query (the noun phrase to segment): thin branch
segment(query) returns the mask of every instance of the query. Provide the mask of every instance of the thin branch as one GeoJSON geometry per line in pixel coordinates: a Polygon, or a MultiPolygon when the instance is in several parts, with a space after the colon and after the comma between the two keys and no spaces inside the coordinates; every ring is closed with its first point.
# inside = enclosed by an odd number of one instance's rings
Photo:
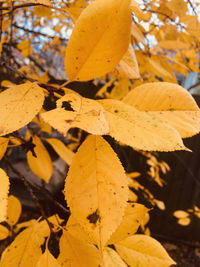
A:
{"type": "Polygon", "coordinates": [[[198,82],[191,86],[187,89],[189,91],[196,87],[200,85],[200,81],[198,81],[198,82]]]}
{"type": "MultiPolygon", "coordinates": [[[[24,28],[24,27],[16,25],[18,24],[13,24],[14,27],[22,30],[26,32],[31,33],[37,36],[38,35],[40,35],[44,37],[53,39],[53,38],[57,36],[51,36],[40,32],[24,28]]],[[[59,37],[60,40],[63,41],[67,41],[68,39],[63,38],[59,37]]]]}
{"type": "Polygon", "coordinates": [[[197,15],[197,13],[191,1],[192,0],[187,0],[187,1],[191,7],[195,15],[197,15]]]}

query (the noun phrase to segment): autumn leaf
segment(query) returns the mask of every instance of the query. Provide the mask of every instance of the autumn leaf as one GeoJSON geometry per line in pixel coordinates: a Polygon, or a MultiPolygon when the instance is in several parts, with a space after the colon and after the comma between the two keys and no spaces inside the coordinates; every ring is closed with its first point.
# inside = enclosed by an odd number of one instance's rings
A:
{"type": "Polygon", "coordinates": [[[0,137],[0,161],[2,159],[7,149],[8,143],[9,143],[9,139],[8,138],[0,137]]]}
{"type": "Polygon", "coordinates": [[[190,137],[200,132],[200,110],[197,105],[191,94],[182,87],[176,84],[164,82],[158,82],[156,83],[147,83],[139,86],[130,91],[127,95],[122,101],[132,106],[141,111],[143,111],[148,115],[159,120],[161,120],[170,125],[178,131],[182,138],[190,137]]]}
{"type": "Polygon", "coordinates": [[[180,136],[176,130],[169,125],[154,117],[150,116],[144,112],[136,110],[135,108],[120,101],[109,99],[111,100],[98,100],[102,105],[106,111],[106,117],[109,123],[110,129],[109,135],[113,137],[122,144],[130,146],[137,149],[152,151],[164,151],[183,150],[187,150],[184,146],[180,136]]]}
{"type": "Polygon", "coordinates": [[[0,103],[1,101],[0,109],[0,113],[1,115],[0,120],[0,136],[5,135],[19,129],[24,126],[28,124],[39,111],[41,109],[44,99],[43,89],[35,83],[24,83],[26,84],[17,85],[10,88],[0,93],[0,103]]]}
{"type": "Polygon", "coordinates": [[[39,260],[36,265],[36,267],[61,267],[61,266],[58,262],[56,258],[49,252],[48,248],[46,248],[45,252],[40,256],[39,260]]]}
{"type": "Polygon", "coordinates": [[[7,175],[4,170],[0,168],[0,183],[1,187],[0,196],[0,207],[1,205],[0,214],[0,222],[5,221],[7,216],[7,211],[8,199],[9,185],[10,187],[9,179],[7,175]]]}
{"type": "Polygon", "coordinates": [[[139,266],[144,267],[168,267],[175,263],[170,257],[160,243],[154,239],[146,235],[134,235],[132,236],[127,238],[115,245],[117,251],[123,260],[129,265],[133,267],[139,266]]]}
{"type": "Polygon", "coordinates": [[[16,266],[25,267],[29,266],[30,267],[35,267],[37,262],[39,258],[42,254],[41,246],[44,242],[44,238],[49,235],[49,228],[46,222],[39,223],[35,221],[32,225],[20,233],[14,240],[4,251],[1,258],[0,266],[3,267],[11,267],[16,266]]]}
{"type": "Polygon", "coordinates": [[[124,267],[128,266],[120,257],[118,253],[112,249],[108,247],[106,247],[103,252],[103,262],[105,267],[124,267]]]}
{"type": "Polygon", "coordinates": [[[69,266],[74,267],[82,266],[80,267],[87,267],[89,266],[96,267],[100,266],[100,255],[98,250],[95,246],[79,240],[70,235],[71,234],[67,231],[63,231],[63,233],[60,239],[60,253],[58,258],[58,262],[59,262],[61,266],[65,267],[69,266]]]}
{"type": "Polygon", "coordinates": [[[58,130],[61,134],[66,135],[69,129],[72,128],[77,127],[86,131],[90,133],[100,135],[107,134],[109,131],[109,127],[105,117],[105,111],[103,107],[96,101],[92,99],[85,98],[76,93],[71,91],[57,101],[57,108],[47,112],[41,114],[41,117],[54,128],[58,130]],[[69,112],[68,107],[66,107],[67,103],[69,103],[71,107],[69,112]]]}
{"type": "Polygon", "coordinates": [[[30,150],[27,154],[27,161],[30,168],[33,172],[36,175],[42,179],[47,183],[48,183],[50,178],[51,178],[53,172],[53,168],[51,159],[49,154],[47,150],[40,139],[40,138],[35,135],[33,137],[33,143],[36,145],[34,149],[36,156],[37,157],[33,156],[32,152],[30,150]]]}
{"type": "Polygon", "coordinates": [[[45,139],[54,149],[59,156],[69,165],[70,165],[74,156],[74,152],[72,151],[68,148],[67,147],[63,142],[55,138],[48,138],[46,139],[45,139]]]}
{"type": "Polygon", "coordinates": [[[1,225],[0,226],[0,240],[6,239],[9,235],[9,231],[5,226],[1,225]]]}
{"type": "Polygon", "coordinates": [[[119,226],[115,232],[112,235],[108,242],[110,244],[117,243],[117,242],[122,240],[129,236],[133,235],[137,230],[144,218],[144,217],[148,210],[145,206],[137,203],[128,203],[127,207],[126,207],[124,215],[122,220],[119,226]]]}
{"type": "Polygon", "coordinates": [[[13,195],[10,195],[8,199],[8,206],[7,215],[8,219],[7,220],[8,224],[12,226],[16,224],[17,223],[19,219],[21,214],[22,208],[20,201],[13,195]]]}
{"type": "Polygon", "coordinates": [[[119,160],[109,144],[100,136],[89,136],[79,149],[74,158],[71,165],[66,179],[65,190],[65,197],[72,213],[72,214],[84,230],[93,241],[96,244],[102,249],[111,235],[119,225],[123,217],[127,199],[128,197],[128,189],[126,176],[119,160]]]}
{"type": "Polygon", "coordinates": [[[85,81],[102,76],[112,70],[118,63],[126,51],[127,51],[130,39],[131,15],[130,4],[130,0],[123,1],[119,0],[96,0],[83,10],[76,23],[71,36],[66,50],[65,67],[67,75],[70,80],[74,80],[85,81]]]}

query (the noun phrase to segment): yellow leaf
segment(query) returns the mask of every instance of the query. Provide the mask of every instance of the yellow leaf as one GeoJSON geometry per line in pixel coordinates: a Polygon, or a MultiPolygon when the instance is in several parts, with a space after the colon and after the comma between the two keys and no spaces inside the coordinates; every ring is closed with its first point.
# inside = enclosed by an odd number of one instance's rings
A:
{"type": "Polygon", "coordinates": [[[87,243],[91,243],[92,244],[93,242],[88,235],[83,229],[79,223],[77,218],[77,221],[72,214],[71,214],[67,222],[67,223],[66,227],[68,231],[70,234],[71,235],[76,238],[82,241],[87,243]]]}
{"type": "Polygon", "coordinates": [[[157,46],[159,46],[161,48],[169,50],[173,50],[178,51],[176,50],[181,50],[189,48],[190,45],[181,41],[177,40],[163,40],[159,42],[158,42],[157,46]]]}
{"type": "Polygon", "coordinates": [[[37,262],[39,258],[42,254],[41,246],[44,242],[44,238],[49,234],[49,229],[47,224],[46,221],[41,223],[35,222],[28,228],[21,232],[7,248],[3,252],[0,264],[1,267],[12,267],[16,266],[25,267],[35,267],[37,262]]]}
{"type": "Polygon", "coordinates": [[[189,213],[185,211],[181,210],[178,210],[174,212],[173,215],[177,218],[182,219],[180,218],[185,218],[189,216],[189,213]]]}
{"type": "Polygon", "coordinates": [[[124,215],[122,220],[119,226],[115,232],[114,232],[109,240],[109,244],[117,243],[117,242],[122,240],[134,234],[137,230],[144,218],[144,217],[148,210],[145,206],[140,204],[134,203],[128,203],[127,207],[126,207],[124,215]]]}
{"type": "Polygon", "coordinates": [[[129,91],[131,87],[131,85],[130,80],[125,78],[126,79],[121,79],[117,82],[115,84],[109,96],[111,98],[120,100],[126,96],[129,91]]]}
{"type": "Polygon", "coordinates": [[[131,34],[138,42],[140,42],[144,43],[145,36],[144,35],[141,30],[140,30],[136,24],[132,23],[131,34]]]}
{"type": "Polygon", "coordinates": [[[119,0],[96,0],[83,10],[76,23],[71,36],[66,50],[65,67],[67,75],[70,80],[77,80],[84,81],[99,77],[111,71],[118,63],[126,51],[127,51],[130,39],[131,15],[130,4],[130,0],[123,1],[119,0]]]}
{"type": "Polygon", "coordinates": [[[115,245],[117,251],[123,260],[129,265],[133,267],[139,266],[142,267],[166,267],[170,266],[175,263],[170,257],[160,243],[154,239],[148,236],[144,235],[134,235],[132,236],[127,238],[115,245]]]}
{"type": "Polygon", "coordinates": [[[147,58],[148,60],[149,65],[147,68],[148,71],[150,68],[150,71],[157,75],[162,77],[164,76],[171,77],[171,73],[170,73],[164,68],[162,66],[159,62],[158,57],[156,56],[152,58],[147,58]]]}
{"type": "Polygon", "coordinates": [[[20,201],[14,196],[12,195],[10,195],[8,199],[8,209],[7,213],[8,221],[7,219],[8,224],[12,226],[16,224],[18,221],[20,217],[22,209],[20,201]]]}
{"type": "Polygon", "coordinates": [[[58,258],[58,262],[59,262],[61,266],[66,267],[70,266],[71,267],[87,267],[91,266],[94,267],[99,267],[100,265],[100,257],[98,249],[93,245],[81,241],[75,238],[68,233],[68,231],[64,231],[60,239],[60,253],[58,258]]]}
{"type": "Polygon", "coordinates": [[[9,235],[9,231],[5,226],[1,225],[0,226],[0,240],[6,239],[9,235]]]}
{"type": "Polygon", "coordinates": [[[8,144],[9,140],[8,138],[0,137],[0,161],[2,159],[7,149],[8,144]]]}
{"type": "Polygon", "coordinates": [[[39,138],[35,135],[34,137],[33,135],[33,144],[35,144],[34,150],[36,154],[37,158],[33,156],[31,151],[30,150],[27,154],[27,160],[30,168],[33,172],[36,175],[42,179],[47,183],[48,183],[50,178],[51,178],[53,172],[53,168],[51,159],[49,154],[45,147],[39,138]]]}
{"type": "Polygon", "coordinates": [[[162,121],[170,125],[178,131],[182,138],[190,137],[196,134],[200,131],[200,110],[189,92],[188,92],[182,87],[176,84],[164,82],[158,82],[156,83],[147,83],[139,86],[135,88],[127,94],[123,101],[141,111],[145,111],[148,115],[152,117],[162,121]]]}
{"type": "Polygon", "coordinates": [[[187,217],[188,218],[182,218],[178,219],[178,224],[183,225],[181,226],[186,226],[190,224],[191,220],[191,219],[187,217]]]}
{"type": "Polygon", "coordinates": [[[127,180],[122,165],[114,152],[106,141],[101,136],[89,136],[79,149],[74,158],[71,165],[66,179],[65,190],[65,197],[72,213],[72,214],[96,245],[97,243],[100,249],[105,245],[111,235],[119,225],[123,217],[125,208],[127,204],[128,192],[127,180]]]}
{"type": "Polygon", "coordinates": [[[132,79],[136,79],[140,78],[139,69],[136,56],[133,48],[131,44],[130,44],[128,49],[126,53],[125,53],[123,57],[120,61],[118,65],[117,64],[116,69],[119,73],[119,77],[127,78],[132,79]]]}
{"type": "MultiPolygon", "coordinates": [[[[20,0],[20,1],[28,3],[39,4],[50,6],[52,6],[51,1],[49,0],[20,0]]],[[[11,0],[14,1],[19,1],[17,0],[11,0]]]]}
{"type": "Polygon", "coordinates": [[[22,41],[23,42],[17,44],[17,47],[20,51],[21,49],[22,55],[23,57],[27,57],[32,53],[33,49],[29,40],[26,40],[22,41]]]}
{"type": "Polygon", "coordinates": [[[45,252],[40,256],[39,260],[36,265],[36,267],[61,267],[61,266],[58,262],[56,258],[49,252],[48,248],[46,248],[45,252]]]}
{"type": "Polygon", "coordinates": [[[186,14],[188,8],[187,7],[187,2],[186,2],[183,0],[172,0],[166,4],[169,9],[170,9],[178,15],[181,16],[186,14]]]}
{"type": "Polygon", "coordinates": [[[165,204],[164,202],[156,199],[154,199],[154,201],[157,206],[160,210],[165,210],[166,209],[165,204]]]}
{"type": "Polygon", "coordinates": [[[76,127],[80,128],[90,133],[99,135],[108,134],[109,130],[108,124],[105,117],[105,112],[103,108],[97,101],[90,99],[85,98],[74,92],[69,92],[63,97],[57,101],[57,108],[53,110],[41,114],[41,117],[54,128],[58,130],[61,134],[66,135],[69,129],[76,127]],[[66,103],[69,103],[74,111],[65,110],[66,103]]]}
{"type": "Polygon", "coordinates": [[[112,249],[108,247],[106,247],[103,252],[103,261],[104,267],[126,267],[127,265],[125,263],[116,252],[112,249]]]}
{"type": "Polygon", "coordinates": [[[42,106],[44,99],[43,89],[35,83],[27,83],[15,86],[14,86],[0,93],[0,115],[1,113],[0,120],[0,136],[5,135],[19,129],[29,123],[37,113],[38,113],[42,106]]]}
{"type": "Polygon", "coordinates": [[[74,156],[74,152],[67,148],[65,144],[61,141],[57,139],[53,138],[47,138],[49,139],[45,139],[54,149],[61,158],[69,165],[70,165],[74,156]]]}
{"type": "Polygon", "coordinates": [[[5,221],[7,216],[7,211],[8,199],[9,185],[10,187],[9,179],[7,175],[4,171],[4,170],[0,168],[0,183],[1,187],[0,196],[0,222],[5,221]]]}
{"type": "Polygon", "coordinates": [[[110,130],[109,136],[110,135],[123,144],[128,145],[137,149],[145,150],[160,151],[165,151],[182,150],[186,149],[177,131],[169,125],[149,115],[144,112],[139,111],[129,105],[127,105],[120,101],[114,100],[108,99],[110,100],[98,100],[103,106],[106,111],[106,117],[109,122],[110,130]]]}

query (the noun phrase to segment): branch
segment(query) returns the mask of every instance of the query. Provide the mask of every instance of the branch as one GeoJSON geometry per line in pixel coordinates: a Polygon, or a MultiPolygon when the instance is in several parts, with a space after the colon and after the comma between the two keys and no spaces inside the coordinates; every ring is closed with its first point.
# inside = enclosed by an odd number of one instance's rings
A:
{"type": "MultiPolygon", "coordinates": [[[[40,32],[24,28],[24,27],[16,25],[18,24],[13,24],[14,27],[20,29],[29,33],[31,33],[35,35],[40,35],[44,37],[53,39],[55,36],[51,36],[40,32]]],[[[62,41],[66,41],[69,39],[62,38],[60,37],[58,38],[62,41]]]]}
{"type": "Polygon", "coordinates": [[[198,86],[199,84],[200,86],[200,81],[198,81],[198,82],[191,86],[187,89],[189,91],[194,88],[198,86]]]}
{"type": "Polygon", "coordinates": [[[187,0],[187,1],[191,7],[195,15],[197,15],[197,13],[191,1],[192,0],[187,0]]]}

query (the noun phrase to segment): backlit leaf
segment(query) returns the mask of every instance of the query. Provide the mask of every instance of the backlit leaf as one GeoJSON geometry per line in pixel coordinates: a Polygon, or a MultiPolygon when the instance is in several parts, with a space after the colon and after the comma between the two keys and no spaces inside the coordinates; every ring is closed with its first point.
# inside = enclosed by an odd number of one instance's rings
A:
{"type": "Polygon", "coordinates": [[[14,86],[0,93],[0,115],[1,113],[0,120],[0,136],[5,135],[19,129],[29,123],[37,113],[38,113],[42,106],[44,99],[43,89],[35,83],[27,83],[15,86],[14,86]]]}
{"type": "Polygon", "coordinates": [[[115,245],[117,251],[121,257],[126,263],[132,267],[138,267],[136,266],[145,267],[168,267],[175,263],[169,256],[166,251],[159,242],[152,238],[148,236],[144,235],[134,235],[132,236],[127,238],[115,245]]]}
{"type": "Polygon", "coordinates": [[[89,266],[96,267],[100,266],[100,255],[98,250],[95,246],[79,240],[70,235],[68,231],[63,231],[63,233],[60,239],[60,253],[58,258],[58,262],[64,267],[69,267],[67,266],[74,267],[87,267],[89,266]]]}
{"type": "Polygon", "coordinates": [[[154,117],[150,116],[144,112],[139,111],[135,109],[135,108],[120,101],[114,100],[108,99],[110,100],[98,100],[103,106],[106,111],[106,117],[109,122],[110,130],[109,136],[110,135],[123,144],[128,145],[135,148],[143,150],[162,151],[184,150],[185,148],[181,139],[177,131],[169,125],[165,123],[154,117]]]}
{"type": "Polygon", "coordinates": [[[155,83],[147,83],[139,86],[135,88],[127,94],[123,101],[141,111],[145,111],[148,115],[159,120],[161,120],[175,128],[178,131],[182,138],[190,137],[196,134],[200,131],[200,110],[189,92],[188,92],[182,87],[178,85],[173,83],[161,82],[155,83]]]}
{"type": "Polygon", "coordinates": [[[108,247],[106,247],[103,252],[103,261],[104,265],[102,266],[109,267],[126,267],[127,265],[125,263],[116,252],[112,249],[108,247]]]}
{"type": "Polygon", "coordinates": [[[9,225],[15,225],[18,221],[21,214],[22,209],[20,201],[14,196],[12,195],[10,195],[8,199],[8,208],[7,215],[8,219],[7,221],[9,225]]]}
{"type": "Polygon", "coordinates": [[[54,128],[58,130],[61,134],[66,135],[69,129],[76,127],[80,128],[90,133],[99,135],[108,134],[109,130],[108,122],[106,121],[104,108],[96,101],[91,99],[85,98],[74,92],[69,92],[63,97],[57,101],[57,108],[55,109],[41,114],[41,117],[54,128]],[[71,111],[67,110],[69,103],[71,107],[71,111]]]}
{"type": "Polygon", "coordinates": [[[130,0],[123,1],[119,0],[96,0],[83,10],[76,23],[71,36],[66,50],[65,67],[69,80],[77,80],[84,81],[99,77],[109,72],[115,67],[122,57],[125,52],[127,51],[130,39],[131,15],[130,4],[130,0]]]}
{"type": "Polygon", "coordinates": [[[125,78],[133,79],[137,79],[140,78],[139,69],[136,56],[132,45],[130,44],[128,49],[126,53],[124,55],[122,59],[121,59],[119,63],[116,67],[117,71],[119,72],[119,76],[125,78]]]}
{"type": "Polygon", "coordinates": [[[31,151],[30,150],[27,154],[27,158],[28,164],[33,173],[42,179],[47,183],[48,183],[50,178],[51,178],[53,172],[53,168],[51,159],[49,154],[47,150],[40,139],[40,138],[35,135],[32,140],[35,145],[34,150],[36,154],[37,158],[33,156],[31,151]]]}
{"type": "Polygon", "coordinates": [[[74,156],[74,152],[72,151],[68,148],[66,146],[63,142],[55,138],[47,138],[49,139],[45,139],[54,149],[61,158],[69,165],[70,165],[74,156]]]}
{"type": "Polygon", "coordinates": [[[73,216],[77,219],[81,226],[93,241],[95,243],[101,248],[105,245],[111,235],[119,225],[123,217],[127,199],[128,197],[128,191],[127,180],[122,165],[114,152],[106,141],[101,136],[89,136],[79,149],[72,162],[66,179],[65,190],[65,196],[73,216]]]}
{"type": "Polygon", "coordinates": [[[9,140],[8,138],[0,137],[0,161],[2,159],[7,149],[8,144],[9,140]]]}
{"type": "Polygon", "coordinates": [[[48,248],[46,248],[45,252],[40,256],[39,260],[36,265],[36,267],[61,267],[61,266],[58,262],[56,258],[49,252],[48,248]]]}
{"type": "Polygon", "coordinates": [[[145,206],[140,204],[134,203],[128,203],[127,207],[126,207],[124,215],[122,220],[119,226],[115,232],[114,232],[109,240],[109,244],[117,243],[117,242],[122,240],[129,236],[133,235],[137,230],[144,218],[144,217],[148,210],[145,206]]]}
{"type": "Polygon", "coordinates": [[[9,187],[10,186],[9,179],[5,171],[0,168],[0,188],[1,186],[0,195],[0,222],[6,220],[7,214],[8,197],[9,187]]]}
{"type": "Polygon", "coordinates": [[[182,218],[178,219],[178,224],[183,225],[181,226],[186,226],[190,224],[191,220],[189,217],[185,217],[187,218],[182,218]]]}
{"type": "Polygon", "coordinates": [[[173,213],[173,214],[175,217],[181,219],[179,218],[184,218],[189,216],[189,213],[185,211],[181,210],[178,210],[173,213]]]}

